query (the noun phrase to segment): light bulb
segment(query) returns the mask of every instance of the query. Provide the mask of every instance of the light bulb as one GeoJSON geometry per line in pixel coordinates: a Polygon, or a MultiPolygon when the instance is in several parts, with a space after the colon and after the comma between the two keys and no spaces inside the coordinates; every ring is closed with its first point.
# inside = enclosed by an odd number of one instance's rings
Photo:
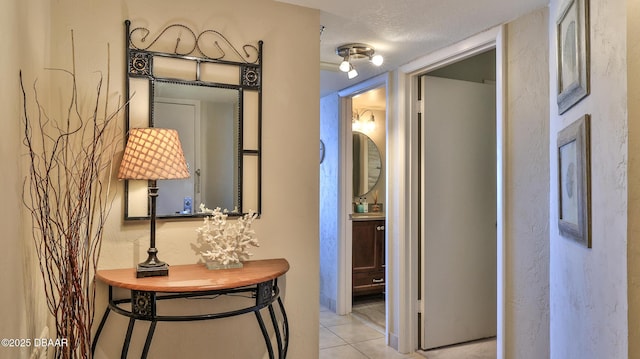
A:
{"type": "Polygon", "coordinates": [[[358,73],[355,68],[352,67],[350,71],[348,73],[348,78],[351,79],[352,79],[358,76],[358,73]]]}
{"type": "Polygon", "coordinates": [[[345,72],[349,72],[349,71],[351,67],[350,63],[347,60],[343,60],[339,66],[340,71],[345,72]]]}
{"type": "Polygon", "coordinates": [[[380,55],[375,55],[371,58],[371,62],[376,66],[380,66],[382,65],[384,60],[382,56],[380,55]]]}
{"type": "Polygon", "coordinates": [[[361,127],[361,124],[359,120],[357,119],[353,119],[352,122],[352,131],[360,131],[361,127]]]}
{"type": "Polygon", "coordinates": [[[375,121],[373,115],[372,115],[370,119],[365,125],[365,130],[368,132],[372,132],[375,128],[375,121]]]}

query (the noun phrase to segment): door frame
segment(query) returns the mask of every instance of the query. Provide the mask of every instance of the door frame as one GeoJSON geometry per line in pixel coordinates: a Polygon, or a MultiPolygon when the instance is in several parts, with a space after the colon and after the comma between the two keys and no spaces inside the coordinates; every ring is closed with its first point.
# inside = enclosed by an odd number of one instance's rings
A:
{"type": "Polygon", "coordinates": [[[430,71],[491,49],[496,49],[496,155],[497,199],[497,359],[504,359],[505,345],[505,210],[505,155],[504,150],[506,142],[505,95],[506,67],[505,28],[501,25],[473,36],[453,45],[437,51],[402,66],[394,73],[393,80],[394,93],[388,97],[387,124],[387,174],[387,227],[387,273],[390,280],[387,284],[387,296],[391,306],[389,312],[387,330],[391,345],[404,354],[418,349],[418,274],[420,266],[418,254],[419,228],[419,198],[410,194],[420,193],[418,153],[419,149],[417,121],[418,104],[417,89],[418,77],[430,71]]]}
{"type": "MultiPolygon", "coordinates": [[[[339,97],[339,115],[340,121],[339,126],[340,132],[339,182],[338,229],[339,233],[338,258],[338,280],[336,314],[345,315],[352,311],[352,222],[349,216],[352,212],[353,191],[352,172],[352,153],[349,149],[352,145],[352,131],[351,127],[352,109],[352,97],[376,88],[385,87],[387,103],[386,115],[388,119],[389,86],[389,74],[383,74],[337,92],[339,97]]],[[[387,240],[385,235],[385,247],[387,240]]]]}

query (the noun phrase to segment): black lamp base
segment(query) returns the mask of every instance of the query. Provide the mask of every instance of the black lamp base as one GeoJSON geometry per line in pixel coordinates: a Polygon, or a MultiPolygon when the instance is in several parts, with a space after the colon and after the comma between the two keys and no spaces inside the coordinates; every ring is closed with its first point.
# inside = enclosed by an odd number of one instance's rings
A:
{"type": "Polygon", "coordinates": [[[148,257],[146,261],[138,264],[136,274],[137,278],[149,277],[158,276],[168,276],[169,268],[168,264],[162,261],[157,258],[157,249],[153,246],[148,249],[148,257]]]}
{"type": "Polygon", "coordinates": [[[150,224],[150,246],[147,251],[148,257],[145,262],[139,263],[137,267],[136,276],[138,278],[160,276],[168,276],[169,271],[169,267],[167,263],[160,261],[157,257],[158,250],[155,248],[156,230],[156,199],[158,195],[158,188],[156,184],[156,180],[150,180],[149,187],[150,207],[151,211],[150,224]]]}
{"type": "Polygon", "coordinates": [[[169,267],[166,263],[158,264],[152,267],[143,265],[146,263],[141,263],[137,265],[136,277],[138,278],[158,276],[168,276],[169,267]]]}

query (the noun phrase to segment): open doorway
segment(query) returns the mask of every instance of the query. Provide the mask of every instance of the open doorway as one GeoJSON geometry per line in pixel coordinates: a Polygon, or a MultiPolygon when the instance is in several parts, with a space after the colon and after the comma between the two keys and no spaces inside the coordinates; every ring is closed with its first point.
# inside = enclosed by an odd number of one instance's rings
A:
{"type": "Polygon", "coordinates": [[[386,88],[382,86],[351,96],[351,146],[344,149],[351,157],[352,206],[349,215],[351,222],[351,246],[352,257],[350,274],[352,279],[351,306],[353,315],[377,328],[384,333],[386,328],[386,315],[385,226],[386,220],[384,202],[386,195],[386,88]]]}

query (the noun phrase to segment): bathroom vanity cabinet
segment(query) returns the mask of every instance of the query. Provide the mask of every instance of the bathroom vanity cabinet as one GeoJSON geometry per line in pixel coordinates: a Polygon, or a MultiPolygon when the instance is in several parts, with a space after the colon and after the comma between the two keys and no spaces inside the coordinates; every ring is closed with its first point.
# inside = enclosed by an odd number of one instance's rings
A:
{"type": "Polygon", "coordinates": [[[352,296],[376,294],[383,293],[385,289],[385,219],[354,219],[352,225],[352,296]]]}

